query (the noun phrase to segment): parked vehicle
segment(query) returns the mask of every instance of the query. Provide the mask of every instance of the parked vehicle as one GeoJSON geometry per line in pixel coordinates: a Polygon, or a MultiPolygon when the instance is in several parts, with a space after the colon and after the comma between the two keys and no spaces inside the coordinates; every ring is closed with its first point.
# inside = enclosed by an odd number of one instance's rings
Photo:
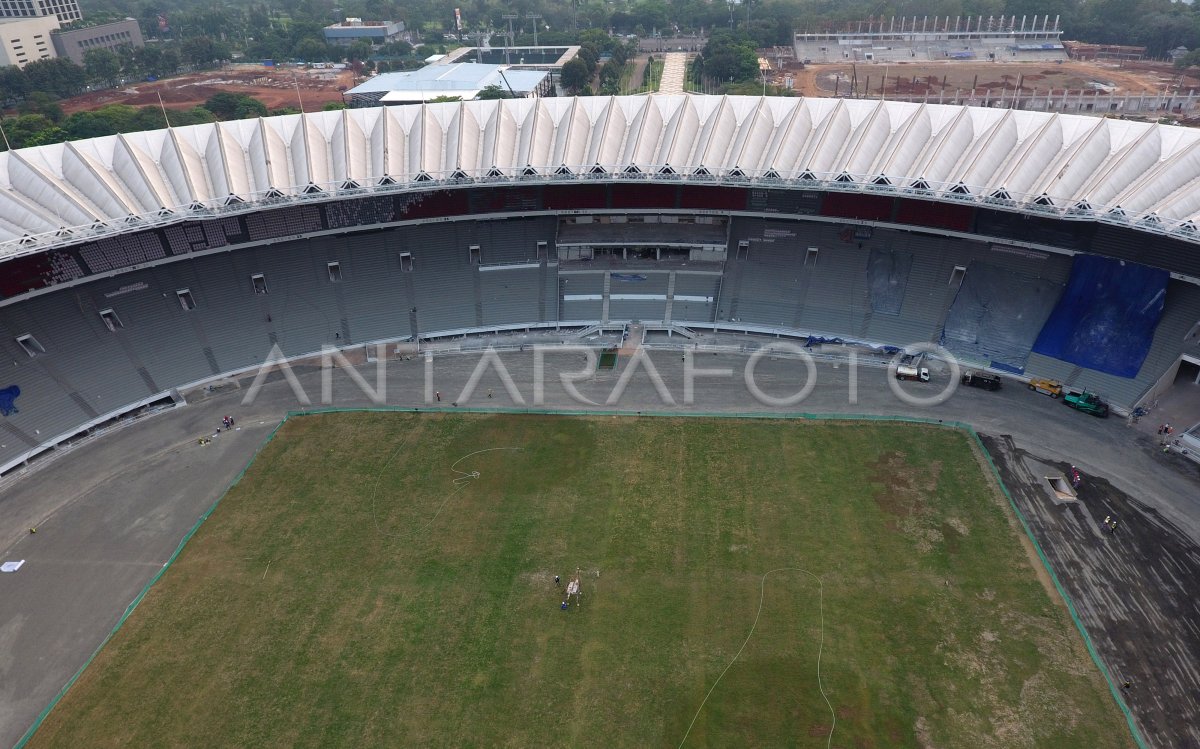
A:
{"type": "Polygon", "coordinates": [[[1062,396],[1063,392],[1063,388],[1062,384],[1054,380],[1045,378],[1032,378],[1028,385],[1029,389],[1049,396],[1056,399],[1062,396]]]}
{"type": "Polygon", "coordinates": [[[1064,404],[1070,407],[1105,419],[1109,413],[1109,406],[1094,394],[1084,391],[1079,393],[1067,393],[1063,399],[1064,404]]]}
{"type": "Polygon", "coordinates": [[[895,377],[899,380],[911,380],[925,382],[930,382],[929,370],[925,367],[918,367],[910,365],[901,365],[897,368],[895,377]]]}
{"type": "Polygon", "coordinates": [[[972,370],[968,370],[961,375],[961,384],[993,391],[1001,389],[1002,381],[1000,377],[991,373],[977,372],[972,370]]]}

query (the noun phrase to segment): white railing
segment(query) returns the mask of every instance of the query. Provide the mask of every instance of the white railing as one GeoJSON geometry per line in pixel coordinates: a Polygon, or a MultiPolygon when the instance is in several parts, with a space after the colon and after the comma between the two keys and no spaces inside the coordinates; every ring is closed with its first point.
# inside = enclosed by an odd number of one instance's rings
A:
{"type": "MultiPolygon", "coordinates": [[[[341,180],[315,185],[320,191],[294,193],[281,196],[274,190],[239,196],[240,202],[203,204],[100,221],[0,242],[0,261],[111,236],[180,223],[258,212],[263,210],[360,197],[418,193],[438,189],[511,184],[560,184],[566,182],[627,182],[678,183],[886,195],[989,208],[1062,220],[1099,222],[1200,244],[1200,230],[1189,221],[1161,219],[1153,215],[1128,215],[1115,206],[1058,206],[1045,196],[1009,192],[1007,197],[986,196],[983,188],[955,183],[940,183],[907,178],[908,186],[879,182],[881,176],[804,172],[794,177],[775,176],[774,170],[710,169],[697,166],[677,168],[664,165],[624,166],[611,173],[595,165],[568,167],[570,174],[559,174],[563,167],[523,168],[517,174],[501,176],[464,176],[460,169],[436,173],[424,172],[402,182],[343,189],[341,180]],[[921,187],[910,186],[921,181],[921,187]]],[[[357,227],[352,225],[339,228],[350,231],[357,227]]]]}

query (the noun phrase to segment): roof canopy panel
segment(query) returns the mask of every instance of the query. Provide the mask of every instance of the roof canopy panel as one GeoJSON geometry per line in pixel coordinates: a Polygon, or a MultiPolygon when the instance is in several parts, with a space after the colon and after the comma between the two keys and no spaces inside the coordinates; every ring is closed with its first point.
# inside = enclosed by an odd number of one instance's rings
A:
{"type": "Polygon", "coordinates": [[[823,181],[827,189],[893,192],[917,188],[953,201],[983,201],[1002,191],[1012,209],[1044,214],[1084,208],[1107,220],[1137,224],[1153,213],[1167,232],[1200,222],[1200,199],[1193,197],[1200,154],[1200,132],[1171,126],[1073,115],[885,101],[737,96],[653,95],[649,96],[523,99],[441,103],[389,108],[368,108],[199,125],[24,149],[0,155],[0,255],[68,242],[58,229],[87,226],[91,235],[128,229],[122,222],[131,214],[159,221],[181,220],[199,205],[217,210],[234,193],[251,209],[258,200],[305,199],[310,182],[328,193],[359,188],[398,190],[445,179],[564,179],[681,178],[715,181],[734,173],[738,180],[804,180],[807,188],[823,181]]]}

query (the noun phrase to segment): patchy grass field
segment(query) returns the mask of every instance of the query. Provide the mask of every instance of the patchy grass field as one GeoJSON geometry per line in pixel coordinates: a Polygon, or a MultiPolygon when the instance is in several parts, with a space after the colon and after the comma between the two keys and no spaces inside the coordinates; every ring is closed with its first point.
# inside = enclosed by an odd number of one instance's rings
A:
{"type": "Polygon", "coordinates": [[[1048,595],[968,441],[956,431],[914,426],[652,418],[368,414],[298,417],[285,426],[34,736],[31,746],[680,746],[745,746],[1102,748],[1131,746],[1128,730],[1061,605],[1048,595]],[[563,612],[554,574],[565,582],[580,571],[583,603],[563,612]]]}

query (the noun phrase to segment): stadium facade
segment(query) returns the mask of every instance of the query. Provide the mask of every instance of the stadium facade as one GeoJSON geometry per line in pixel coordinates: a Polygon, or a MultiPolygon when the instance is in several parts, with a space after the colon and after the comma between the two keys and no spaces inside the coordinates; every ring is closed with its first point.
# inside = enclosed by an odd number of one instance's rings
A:
{"type": "Polygon", "coordinates": [[[0,153],[0,347],[12,363],[0,388],[19,388],[0,424],[0,471],[13,470],[40,453],[134,409],[177,397],[177,390],[255,368],[274,347],[290,358],[377,342],[529,329],[580,329],[630,320],[882,347],[937,341],[971,364],[1019,376],[1047,376],[1099,391],[1123,410],[1170,382],[1182,359],[1200,354],[1200,233],[1200,132],[1170,126],[1057,114],[879,101],[742,97],[653,96],[482,101],[290,115],[107,137],[0,153]]]}

